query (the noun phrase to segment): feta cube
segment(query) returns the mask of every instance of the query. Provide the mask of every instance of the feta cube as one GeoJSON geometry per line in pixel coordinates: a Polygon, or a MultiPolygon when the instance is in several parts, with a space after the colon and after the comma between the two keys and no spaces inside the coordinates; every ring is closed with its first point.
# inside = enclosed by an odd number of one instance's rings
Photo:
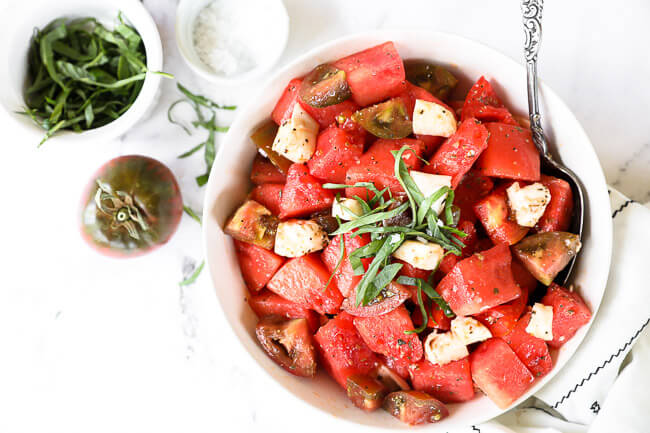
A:
{"type": "Polygon", "coordinates": [[[507,190],[509,205],[516,218],[518,224],[525,227],[533,227],[543,215],[551,197],[549,189],[541,183],[537,182],[521,188],[518,182],[514,182],[507,190]]]}
{"type": "Polygon", "coordinates": [[[457,128],[457,123],[453,112],[442,105],[432,102],[416,99],[412,120],[413,130],[414,134],[419,134],[436,136],[449,137],[455,133],[457,128]]]}
{"type": "Polygon", "coordinates": [[[363,210],[360,203],[357,200],[348,198],[343,198],[339,199],[335,199],[332,206],[332,217],[338,217],[342,220],[348,221],[356,219],[363,214],[363,210]]]}
{"type": "Polygon", "coordinates": [[[433,333],[429,334],[424,343],[425,358],[432,363],[442,365],[467,357],[469,354],[468,350],[465,344],[456,336],[452,332],[438,333],[433,333]]]}
{"type": "Polygon", "coordinates": [[[526,332],[534,336],[547,341],[553,340],[552,328],[553,318],[553,307],[544,305],[540,303],[535,303],[532,309],[531,319],[526,328],[526,332]]]}
{"type": "Polygon", "coordinates": [[[393,257],[402,260],[419,269],[428,270],[435,270],[442,259],[444,255],[444,251],[442,247],[437,244],[412,240],[406,240],[392,255],[393,257]]]}
{"type": "Polygon", "coordinates": [[[307,220],[291,219],[279,223],[277,229],[274,250],[276,254],[286,257],[299,257],[322,249],[326,246],[328,238],[326,233],[319,224],[312,220],[307,220]]]}
{"type": "MultiPolygon", "coordinates": [[[[442,186],[451,187],[451,176],[431,174],[413,170],[411,170],[410,174],[413,180],[423,194],[425,198],[430,196],[439,190],[442,186]]],[[[445,193],[441,198],[435,201],[432,205],[432,209],[439,214],[443,210],[447,194],[445,193]]]]}
{"type": "Polygon", "coordinates": [[[492,335],[488,328],[474,318],[459,316],[451,321],[451,331],[463,344],[467,345],[486,340],[492,337],[492,335]]]}
{"type": "Polygon", "coordinates": [[[303,163],[308,161],[315,152],[317,136],[319,129],[318,123],[296,102],[291,118],[285,121],[280,125],[272,146],[272,150],[292,161],[296,163],[303,163]]]}

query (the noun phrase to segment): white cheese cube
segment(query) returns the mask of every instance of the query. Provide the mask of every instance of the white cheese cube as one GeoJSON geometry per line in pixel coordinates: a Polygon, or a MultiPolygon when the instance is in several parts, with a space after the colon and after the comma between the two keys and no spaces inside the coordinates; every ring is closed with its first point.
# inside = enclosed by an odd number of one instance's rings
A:
{"type": "Polygon", "coordinates": [[[534,336],[547,341],[553,340],[552,328],[553,316],[553,310],[552,306],[547,306],[540,303],[535,303],[532,309],[532,313],[530,321],[526,328],[526,332],[534,336]]]}
{"type": "Polygon", "coordinates": [[[443,365],[453,361],[459,360],[468,356],[469,354],[467,347],[460,339],[450,332],[437,334],[436,332],[429,334],[424,343],[425,358],[430,362],[436,364],[443,365]]]}
{"type": "Polygon", "coordinates": [[[419,269],[428,270],[435,270],[442,259],[444,255],[444,251],[442,247],[434,243],[422,242],[414,240],[406,240],[392,255],[393,257],[402,260],[419,269]]]}
{"type": "MultiPolygon", "coordinates": [[[[451,176],[443,175],[438,175],[411,170],[410,174],[415,183],[426,198],[438,191],[442,186],[451,187],[451,176]]],[[[446,192],[441,198],[435,201],[432,205],[432,209],[439,214],[444,208],[444,204],[447,196],[446,192]]]]}
{"type": "Polygon", "coordinates": [[[332,217],[338,217],[342,220],[348,221],[356,219],[363,214],[363,210],[360,203],[357,200],[348,198],[341,198],[339,202],[338,198],[334,200],[332,207],[332,217]]]}
{"type": "Polygon", "coordinates": [[[327,235],[320,225],[312,220],[304,220],[292,219],[279,223],[277,229],[274,250],[276,254],[286,257],[298,257],[323,249],[326,245],[328,240],[327,235]]]}
{"type": "Polygon", "coordinates": [[[551,197],[549,189],[541,183],[537,182],[521,188],[518,182],[514,182],[507,190],[509,205],[512,210],[519,225],[526,227],[533,227],[543,215],[551,197]]]}
{"type": "Polygon", "coordinates": [[[463,344],[467,345],[486,340],[492,337],[492,335],[488,328],[474,318],[459,316],[451,321],[451,331],[463,344]]]}
{"type": "Polygon", "coordinates": [[[285,121],[280,125],[272,146],[272,150],[292,161],[296,163],[303,163],[308,161],[315,152],[317,136],[319,129],[318,123],[296,102],[291,118],[285,121]]]}
{"type": "Polygon", "coordinates": [[[412,120],[413,132],[419,134],[436,136],[449,137],[455,133],[457,128],[457,123],[453,112],[441,105],[436,103],[417,99],[415,103],[412,120]]]}

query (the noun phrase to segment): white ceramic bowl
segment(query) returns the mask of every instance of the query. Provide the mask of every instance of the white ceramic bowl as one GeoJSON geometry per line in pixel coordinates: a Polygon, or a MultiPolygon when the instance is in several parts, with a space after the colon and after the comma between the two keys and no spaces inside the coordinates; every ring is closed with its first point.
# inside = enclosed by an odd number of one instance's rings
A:
{"type": "MultiPolygon", "coordinates": [[[[244,300],[246,289],[240,274],[231,239],[224,234],[221,228],[229,215],[244,199],[249,188],[249,172],[256,149],[248,138],[251,131],[269,116],[282,90],[291,78],[301,76],[318,64],[335,59],[389,40],[394,41],[401,57],[428,59],[447,66],[461,78],[461,86],[467,88],[482,74],[498,83],[496,90],[506,104],[520,114],[526,113],[526,74],[523,67],[504,55],[479,43],[448,34],[417,31],[380,31],[349,36],[316,48],[281,70],[261,89],[255,101],[240,112],[220,148],[207,189],[203,218],[203,233],[209,271],[225,316],[243,345],[262,368],[275,378],[279,387],[284,387],[299,400],[312,405],[337,418],[357,425],[390,429],[408,428],[382,410],[371,414],[360,411],[349,403],[342,389],[322,372],[313,380],[297,378],[285,372],[268,358],[256,341],[254,329],[257,319],[244,300]]],[[[559,97],[547,86],[542,83],[541,92],[544,127],[550,141],[561,158],[581,178],[586,189],[586,213],[583,246],[575,269],[573,281],[592,310],[596,312],[603,296],[608,274],[611,254],[612,230],[608,194],[603,173],[589,139],[576,119],[559,97]]],[[[479,424],[504,412],[483,395],[469,402],[450,406],[451,415],[441,422],[427,427],[430,431],[447,431],[455,426],[479,424]]],[[[547,383],[572,356],[588,330],[586,325],[558,352],[552,372],[537,382],[517,403],[532,395],[547,383]]],[[[300,409],[284,406],[287,412],[300,409]]],[[[274,390],[265,390],[271,395],[274,390]]]]}
{"type": "MultiPolygon", "coordinates": [[[[46,132],[28,117],[17,113],[24,108],[23,91],[26,79],[27,55],[34,28],[42,28],[55,19],[62,17],[76,18],[89,16],[97,19],[109,28],[112,28],[120,11],[128,22],[136,29],[142,38],[147,56],[147,66],[150,71],[161,71],[163,63],[163,52],[159,33],[153,19],[139,0],[88,1],[84,0],[31,0],[14,2],[0,16],[0,101],[0,105],[8,116],[29,131],[35,146],[39,143],[46,132]]],[[[62,130],[48,140],[48,146],[57,142],[88,142],[94,144],[111,140],[126,132],[142,118],[155,101],[161,78],[159,75],[149,73],[139,94],[132,106],[119,118],[104,126],[79,133],[62,130]]]]}
{"type": "Polygon", "coordinates": [[[261,0],[259,5],[255,6],[240,0],[227,0],[247,9],[246,13],[250,17],[254,15],[259,19],[272,24],[261,29],[252,24],[246,28],[259,55],[258,62],[254,68],[245,72],[228,76],[217,73],[200,59],[196,51],[193,41],[193,27],[199,12],[214,0],[181,0],[178,6],[176,14],[176,41],[180,52],[190,68],[201,77],[219,86],[226,86],[241,85],[258,78],[272,67],[280,57],[286,46],[289,34],[289,16],[282,0],[261,0]]]}

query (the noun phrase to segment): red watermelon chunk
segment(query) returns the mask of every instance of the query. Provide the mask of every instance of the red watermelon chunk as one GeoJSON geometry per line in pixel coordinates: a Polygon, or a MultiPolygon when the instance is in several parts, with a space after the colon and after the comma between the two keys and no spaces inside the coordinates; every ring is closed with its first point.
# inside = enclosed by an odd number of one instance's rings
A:
{"type": "MultiPolygon", "coordinates": [[[[422,156],[424,149],[424,144],[420,140],[407,138],[394,140],[382,139],[376,140],[361,157],[358,164],[347,170],[346,184],[350,185],[360,182],[372,182],[380,190],[388,186],[393,195],[403,193],[403,189],[394,174],[395,159],[391,152],[399,150],[405,145],[409,146],[414,152],[408,151],[403,153],[402,157],[407,167],[417,170],[421,167],[421,162],[418,157],[422,156]]],[[[370,193],[364,188],[346,188],[346,196],[350,198],[356,196],[366,200],[370,193]]]]}
{"type": "Polygon", "coordinates": [[[377,367],[379,360],[361,338],[353,324],[353,317],[344,312],[329,321],[318,330],[314,337],[321,360],[325,368],[335,381],[347,390],[347,378],[355,374],[368,375],[377,367]]]}
{"type": "Polygon", "coordinates": [[[287,180],[282,195],[282,199],[280,207],[281,211],[279,215],[281,219],[304,216],[321,211],[327,210],[331,207],[334,197],[334,193],[330,190],[324,189],[319,181],[309,173],[306,164],[292,164],[287,175],[287,180]]]}
{"type": "Polygon", "coordinates": [[[314,332],[318,329],[320,323],[318,315],[313,311],[283,298],[282,297],[267,290],[263,290],[256,294],[249,295],[247,299],[251,308],[259,318],[269,315],[279,315],[290,319],[305,318],[309,325],[310,329],[314,332]]]}
{"type": "Polygon", "coordinates": [[[526,332],[527,327],[532,314],[528,312],[521,318],[511,332],[503,338],[505,341],[536,378],[545,376],[553,368],[553,362],[547,345],[545,341],[526,332]]]}
{"type": "Polygon", "coordinates": [[[234,239],[235,250],[237,254],[240,270],[248,288],[252,291],[258,291],[264,287],[282,265],[284,262],[284,258],[266,249],[253,244],[242,242],[234,239]]]}
{"type": "Polygon", "coordinates": [[[547,292],[541,302],[545,305],[553,307],[553,324],[552,328],[553,340],[548,342],[548,346],[558,348],[572,338],[579,329],[590,321],[592,315],[590,310],[581,297],[575,292],[570,291],[552,282],[547,292]]]}
{"type": "Polygon", "coordinates": [[[429,165],[424,168],[424,172],[452,176],[451,184],[453,189],[456,187],[475,162],[488,146],[488,130],[475,119],[467,119],[460,123],[455,134],[448,138],[440,147],[431,159],[429,165]]]}
{"type": "Polygon", "coordinates": [[[403,63],[392,41],[385,43],[353,54],[335,62],[334,66],[346,72],[346,78],[354,101],[360,106],[366,106],[400,94],[405,89],[405,72],[403,63]]]}
{"type": "MultiPolygon", "coordinates": [[[[445,331],[450,329],[451,319],[445,315],[442,309],[435,302],[431,302],[427,307],[428,320],[427,324],[427,328],[431,328],[445,331]]],[[[416,307],[412,314],[412,319],[415,326],[418,327],[422,325],[422,314],[419,307],[416,307]]]]}
{"type": "Polygon", "coordinates": [[[536,289],[538,282],[536,278],[517,260],[513,260],[511,266],[514,278],[516,282],[522,290],[522,294],[526,289],[526,293],[531,293],[536,289]]]}
{"type": "Polygon", "coordinates": [[[475,351],[470,354],[470,367],[473,380],[482,391],[501,409],[507,408],[530,388],[534,380],[533,376],[511,348],[501,338],[492,338],[483,342],[475,351]]]}
{"type": "Polygon", "coordinates": [[[471,400],[475,395],[468,357],[442,365],[434,364],[425,359],[417,363],[410,366],[409,371],[412,383],[414,389],[424,392],[445,403],[456,403],[471,400]]]}
{"type": "Polygon", "coordinates": [[[492,248],[460,261],[454,267],[440,282],[437,287],[437,291],[447,302],[456,315],[463,316],[477,314],[495,306],[505,303],[521,296],[521,291],[514,280],[511,269],[511,256],[509,248],[503,244],[499,244],[492,248]]]}
{"type": "Polygon", "coordinates": [[[299,99],[298,101],[301,106],[312,118],[318,122],[321,129],[324,129],[332,125],[336,122],[338,116],[344,113],[353,112],[359,109],[359,106],[351,100],[347,100],[340,103],[322,108],[313,107],[299,99]]]}
{"type": "Polygon", "coordinates": [[[271,211],[276,217],[281,211],[282,192],[284,188],[284,184],[265,183],[257,186],[251,191],[250,196],[251,199],[256,201],[271,211]]]}
{"type": "Polygon", "coordinates": [[[495,243],[504,243],[508,245],[512,245],[523,239],[528,231],[527,227],[520,226],[515,220],[508,205],[506,188],[511,184],[506,184],[497,188],[493,192],[476,203],[474,207],[475,213],[482,224],[491,240],[495,243]]]}
{"type": "Polygon", "coordinates": [[[475,170],[470,170],[463,178],[455,190],[454,204],[460,208],[460,218],[472,222],[476,222],[476,216],[474,212],[474,205],[481,199],[489,194],[494,185],[492,180],[488,177],[482,175],[475,170]]]}
{"type": "Polygon", "coordinates": [[[551,194],[551,198],[544,213],[534,228],[534,231],[539,232],[567,231],[570,225],[573,211],[573,194],[570,185],[565,180],[542,174],[539,181],[548,188],[551,194]]]}
{"type": "Polygon", "coordinates": [[[268,283],[267,287],[275,293],[306,308],[311,308],[321,314],[334,314],[339,311],[343,298],[333,282],[325,289],[329,277],[329,273],[316,254],[312,254],[291,259],[284,264],[268,283]]]}
{"type": "Polygon", "coordinates": [[[490,331],[494,337],[502,337],[508,334],[514,329],[525,309],[528,298],[528,292],[526,288],[521,287],[522,295],[518,298],[505,304],[497,306],[475,316],[475,318],[485,325],[490,331]]]}
{"type": "Polygon", "coordinates": [[[388,313],[379,316],[369,317],[355,317],[354,324],[362,338],[373,351],[391,357],[399,358],[412,362],[416,362],[422,358],[423,354],[423,349],[422,344],[416,334],[405,334],[404,331],[413,330],[413,324],[406,308],[402,305],[388,313]]]}
{"type": "Polygon", "coordinates": [[[392,371],[404,379],[409,379],[409,367],[411,364],[411,362],[407,360],[401,358],[389,357],[382,355],[378,355],[382,363],[392,371]]]}
{"type": "Polygon", "coordinates": [[[278,183],[283,184],[286,180],[286,176],[267,159],[258,154],[257,154],[254,160],[250,175],[251,181],[255,184],[278,183]]]}
{"type": "MultiPolygon", "coordinates": [[[[358,236],[353,236],[352,231],[344,234],[333,237],[328,245],[321,254],[321,259],[331,274],[336,268],[339,261],[340,253],[340,242],[343,235],[345,251],[345,258],[334,275],[333,280],[341,293],[345,297],[349,297],[353,292],[362,277],[355,275],[348,258],[350,253],[359,248],[366,245],[370,242],[370,234],[365,234],[358,236]]],[[[372,258],[362,259],[365,269],[372,262],[372,258]]]]}
{"type": "Polygon", "coordinates": [[[480,77],[479,79],[469,91],[462,108],[462,120],[468,119],[473,117],[484,122],[501,122],[513,125],[519,125],[511,113],[507,110],[499,99],[489,82],[484,77],[480,77]]]}
{"type": "Polygon", "coordinates": [[[344,130],[335,126],[331,126],[320,133],[317,140],[316,151],[308,163],[309,171],[311,175],[324,181],[338,184],[345,183],[347,170],[358,163],[359,159],[363,153],[364,148],[363,143],[355,143],[344,130]]]}
{"type": "Polygon", "coordinates": [[[540,177],[540,156],[532,140],[531,131],[522,127],[499,123],[489,123],[485,125],[489,133],[487,148],[476,163],[476,170],[487,176],[527,181],[538,181],[540,177]]]}
{"type": "Polygon", "coordinates": [[[276,124],[281,125],[283,121],[289,119],[293,113],[294,107],[299,98],[299,91],[302,81],[301,79],[293,79],[288,84],[273,110],[271,117],[276,124]]]}

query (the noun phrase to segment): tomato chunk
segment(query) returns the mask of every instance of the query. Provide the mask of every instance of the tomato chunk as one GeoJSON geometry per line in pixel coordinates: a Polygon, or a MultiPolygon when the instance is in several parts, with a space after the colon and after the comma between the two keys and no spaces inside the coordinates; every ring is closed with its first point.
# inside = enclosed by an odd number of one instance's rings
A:
{"type": "Polygon", "coordinates": [[[460,218],[471,222],[475,222],[477,218],[473,208],[476,202],[488,195],[494,186],[493,181],[488,177],[482,175],[475,170],[470,170],[463,178],[455,190],[454,204],[460,208],[460,218]]]}
{"type": "Polygon", "coordinates": [[[475,162],[488,146],[488,130],[475,119],[467,119],[460,123],[455,134],[448,138],[440,147],[431,159],[430,164],[424,168],[425,172],[452,176],[451,184],[453,189],[456,187],[475,162]]]}
{"type": "Polygon", "coordinates": [[[489,133],[487,149],[483,152],[476,164],[476,169],[486,176],[528,181],[538,181],[540,177],[540,155],[533,143],[530,130],[515,126],[502,123],[489,123],[485,125],[489,133]]]}
{"type": "Polygon", "coordinates": [[[409,367],[409,372],[414,389],[425,392],[436,398],[444,403],[455,403],[470,400],[474,397],[474,390],[470,368],[470,364],[468,358],[465,358],[443,365],[434,364],[425,359],[409,367]]]}
{"type": "Polygon", "coordinates": [[[511,256],[509,248],[503,244],[499,244],[492,248],[462,260],[441,280],[437,287],[437,291],[447,302],[454,313],[461,316],[477,314],[490,308],[512,300],[520,296],[522,292],[514,280],[511,269],[511,256]]]}
{"type": "Polygon", "coordinates": [[[275,293],[289,300],[307,308],[311,308],[321,314],[334,314],[338,312],[343,298],[333,282],[325,289],[329,277],[329,273],[316,254],[312,254],[291,259],[285,263],[267,284],[268,288],[275,293]]]}
{"type": "Polygon", "coordinates": [[[572,292],[554,283],[548,289],[547,293],[544,297],[541,302],[545,305],[553,307],[553,324],[552,328],[553,340],[548,342],[548,346],[558,348],[572,338],[579,329],[590,321],[592,314],[589,308],[581,297],[576,292],[572,292]]]}
{"type": "Polygon", "coordinates": [[[284,184],[266,183],[264,184],[258,185],[251,191],[250,196],[251,199],[256,201],[268,209],[275,215],[279,215],[281,210],[280,206],[282,197],[282,192],[284,188],[284,184]]]}
{"type": "MultiPolygon", "coordinates": [[[[380,139],[373,143],[370,147],[361,157],[358,164],[348,169],[346,179],[346,184],[350,185],[360,182],[372,182],[380,191],[387,186],[394,195],[403,193],[403,189],[394,174],[395,159],[391,152],[401,149],[405,145],[409,146],[414,152],[408,151],[403,153],[402,157],[407,167],[418,170],[421,166],[421,162],[418,157],[422,156],[425,147],[420,140],[412,139],[398,139],[394,140],[380,139]]],[[[358,196],[365,200],[369,195],[371,199],[374,195],[365,188],[356,188],[346,188],[346,197],[358,196]]]]}
{"type": "Polygon", "coordinates": [[[323,365],[334,380],[346,390],[348,377],[356,374],[367,375],[377,368],[379,361],[374,352],[368,347],[359,334],[353,324],[353,317],[344,312],[330,320],[318,330],[314,337],[323,365]]]}
{"type": "Polygon", "coordinates": [[[362,317],[370,317],[382,315],[394,310],[404,303],[411,296],[411,292],[404,286],[395,282],[390,282],[372,302],[367,305],[362,305],[356,306],[356,292],[353,290],[349,297],[343,301],[342,308],[351,315],[362,317]]]}
{"type": "Polygon", "coordinates": [[[406,83],[404,65],[392,41],[353,54],[335,62],[334,66],[345,71],[348,84],[352,93],[353,100],[360,106],[366,106],[397,95],[403,91],[406,83]]]}
{"type": "Polygon", "coordinates": [[[267,159],[258,154],[257,154],[254,160],[250,175],[251,180],[254,184],[279,183],[283,184],[286,180],[286,176],[267,159]]]}
{"type": "Polygon", "coordinates": [[[321,129],[327,128],[336,122],[338,116],[344,113],[353,112],[359,109],[359,106],[351,100],[347,100],[340,103],[322,108],[316,108],[304,102],[299,98],[298,102],[301,106],[312,118],[318,122],[321,129]]]}
{"type": "Polygon", "coordinates": [[[406,308],[402,305],[388,313],[380,316],[370,317],[355,317],[354,324],[362,338],[373,351],[387,356],[399,358],[413,362],[420,360],[423,355],[423,349],[422,344],[416,334],[405,334],[404,331],[413,330],[413,324],[406,308]]]}
{"type": "Polygon", "coordinates": [[[281,96],[273,110],[271,116],[274,122],[279,125],[285,120],[289,119],[293,113],[294,107],[299,98],[299,90],[303,80],[297,78],[290,81],[281,96]]]}
{"type": "Polygon", "coordinates": [[[282,219],[293,217],[305,216],[317,212],[329,209],[331,207],[334,197],[334,193],[330,190],[324,189],[319,181],[309,173],[306,165],[302,164],[293,164],[290,168],[282,195],[282,199],[280,207],[281,211],[279,217],[282,219]]]}
{"type": "Polygon", "coordinates": [[[525,309],[528,298],[528,290],[522,287],[522,295],[514,300],[502,305],[499,305],[475,316],[475,318],[485,325],[490,331],[494,337],[502,337],[508,334],[514,329],[525,309]]]}
{"type": "Polygon", "coordinates": [[[253,244],[242,242],[234,239],[235,248],[241,272],[247,287],[252,291],[258,291],[263,288],[282,265],[284,262],[284,258],[266,249],[253,244]]]}
{"type": "Polygon", "coordinates": [[[539,181],[548,188],[551,194],[551,198],[544,213],[534,228],[535,231],[540,232],[567,231],[570,225],[573,211],[573,194],[570,185],[565,180],[542,174],[539,181]]]}
{"type": "Polygon", "coordinates": [[[484,122],[501,122],[513,125],[519,125],[511,113],[507,110],[501,102],[490,84],[484,77],[480,77],[470,90],[463,105],[461,118],[463,120],[474,117],[484,122]]]}
{"type": "MultiPolygon", "coordinates": [[[[344,234],[333,237],[328,245],[321,254],[321,259],[331,274],[333,273],[337,266],[340,256],[340,248],[341,236],[343,236],[345,257],[343,261],[334,275],[333,280],[341,293],[345,297],[349,297],[353,292],[362,277],[354,275],[354,271],[348,259],[350,253],[361,247],[367,245],[370,241],[369,233],[358,236],[353,236],[353,232],[349,232],[344,234]]],[[[365,269],[372,262],[372,258],[361,259],[365,269]]]]}
{"type": "Polygon", "coordinates": [[[307,320],[310,329],[314,333],[318,328],[320,323],[318,315],[313,311],[288,300],[278,295],[267,290],[263,290],[255,294],[252,294],[247,297],[248,303],[252,309],[259,318],[270,315],[278,315],[290,319],[294,319],[303,318],[307,320]]]}
{"type": "Polygon", "coordinates": [[[536,377],[542,377],[552,370],[553,362],[548,347],[545,341],[530,334],[526,330],[532,314],[528,312],[519,320],[513,330],[509,334],[504,337],[504,341],[512,348],[515,353],[531,372],[536,377]]]}
{"type": "Polygon", "coordinates": [[[477,202],[474,207],[475,213],[482,224],[491,240],[495,243],[503,242],[509,245],[513,245],[523,239],[528,231],[528,228],[519,225],[512,214],[507,202],[507,195],[506,190],[509,184],[500,186],[489,195],[477,202]]]}
{"type": "Polygon", "coordinates": [[[348,168],[356,165],[363,152],[364,148],[363,143],[353,142],[344,130],[335,126],[331,126],[320,133],[317,140],[316,150],[308,165],[310,174],[315,177],[324,181],[334,183],[344,183],[346,179],[346,175],[348,168]]]}
{"type": "Polygon", "coordinates": [[[479,388],[495,403],[502,409],[506,408],[525,393],[533,383],[534,377],[510,347],[501,338],[492,338],[483,342],[475,351],[470,354],[470,367],[473,379],[479,388]]]}

